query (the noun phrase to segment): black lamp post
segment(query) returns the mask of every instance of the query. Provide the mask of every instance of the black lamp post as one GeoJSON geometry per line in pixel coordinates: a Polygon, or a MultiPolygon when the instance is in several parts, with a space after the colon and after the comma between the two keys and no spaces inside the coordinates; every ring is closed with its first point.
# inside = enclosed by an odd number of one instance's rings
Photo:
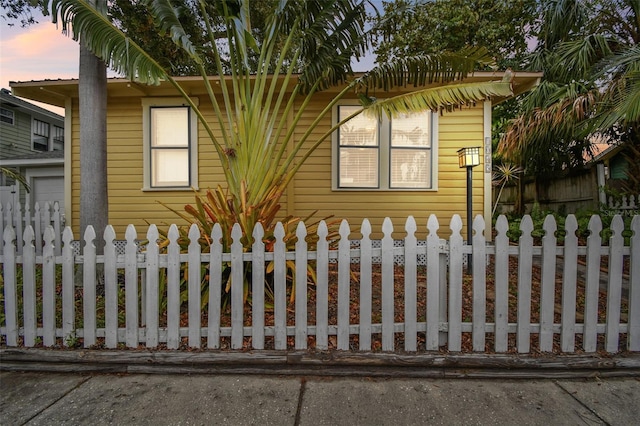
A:
{"type": "MultiPolygon", "coordinates": [[[[472,245],[472,168],[480,164],[480,147],[466,147],[457,151],[459,160],[459,168],[466,168],[467,172],[467,244],[472,245]]],[[[472,256],[468,254],[467,261],[467,273],[472,274],[472,256]]]]}

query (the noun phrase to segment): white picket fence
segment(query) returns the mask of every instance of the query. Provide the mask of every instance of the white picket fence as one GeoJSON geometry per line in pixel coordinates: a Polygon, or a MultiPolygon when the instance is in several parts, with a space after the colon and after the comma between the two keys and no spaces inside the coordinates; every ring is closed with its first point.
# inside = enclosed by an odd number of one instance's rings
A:
{"type": "MultiPolygon", "coordinates": [[[[31,226],[34,232],[36,254],[41,255],[43,248],[43,235],[45,230],[48,226],[52,226],[54,230],[54,253],[59,256],[61,252],[62,243],[61,245],[62,232],[64,225],[64,212],[61,211],[58,202],[52,203],[46,202],[43,207],[36,202],[32,213],[29,204],[25,205],[24,211],[20,203],[14,206],[11,204],[4,205],[0,203],[0,235],[3,235],[5,228],[13,227],[17,235],[23,235],[24,230],[31,226]]],[[[23,244],[23,240],[19,239],[16,242],[16,249],[18,254],[22,254],[23,244]]],[[[0,243],[0,256],[3,252],[3,247],[0,243]]]]}
{"type": "Polygon", "coordinates": [[[623,215],[629,212],[636,215],[639,210],[640,212],[640,195],[623,195],[619,200],[615,200],[613,197],[609,197],[607,201],[607,207],[611,210],[616,211],[623,215]]]}
{"type": "Polygon", "coordinates": [[[566,217],[564,245],[557,245],[557,225],[552,215],[546,218],[541,246],[534,246],[532,218],[525,216],[520,225],[522,234],[517,245],[510,244],[507,237],[508,223],[503,215],[497,220],[495,243],[486,242],[484,218],[477,216],[473,223],[475,235],[470,246],[463,243],[461,218],[455,214],[450,221],[451,234],[447,241],[438,237],[439,223],[433,214],[427,221],[425,244],[418,244],[418,227],[412,216],[406,219],[404,245],[398,248],[391,237],[394,228],[390,218],[383,221],[381,247],[374,249],[369,221],[365,219],[360,228],[359,248],[353,248],[350,225],[344,220],[339,229],[340,238],[335,246],[327,242],[328,228],[323,221],[317,229],[318,244],[309,252],[305,224],[298,225],[295,251],[286,251],[283,224],[276,225],[273,251],[265,252],[264,232],[259,223],[253,231],[255,242],[248,253],[242,248],[240,226],[233,227],[231,252],[223,253],[220,226],[213,227],[211,253],[201,253],[199,228],[190,227],[188,252],[182,254],[178,245],[178,228],[173,224],[168,230],[169,246],[160,247],[158,227],[148,227],[146,252],[138,252],[138,235],[133,225],[127,227],[125,254],[116,255],[115,232],[110,225],[104,232],[104,255],[96,255],[94,230],[90,226],[83,237],[86,243],[82,255],[74,255],[72,231],[65,228],[61,255],[56,255],[53,226],[46,227],[42,256],[36,254],[33,228],[25,229],[23,255],[16,255],[16,233],[10,225],[3,232],[4,251],[0,258],[4,280],[4,319],[0,332],[6,346],[69,345],[79,340],[87,348],[98,344],[108,348],[146,346],[176,349],[184,345],[194,348],[305,350],[311,341],[315,350],[409,351],[463,350],[463,338],[471,339],[472,350],[527,353],[532,351],[593,352],[640,351],[640,215],[632,219],[630,245],[625,245],[623,220],[619,215],[613,218],[608,246],[601,243],[602,222],[597,215],[590,218],[588,243],[580,247],[576,236],[577,222],[573,215],[566,217]],[[542,259],[538,322],[532,322],[532,273],[536,258],[542,259]],[[265,312],[265,265],[271,263],[273,275],[273,309],[265,312]],[[231,268],[231,300],[229,312],[221,308],[224,268],[231,268]],[[517,290],[517,308],[509,300],[510,257],[517,258],[517,290]],[[472,255],[472,290],[464,291],[463,256],[472,255]],[[250,309],[243,304],[243,285],[248,267],[251,271],[252,301],[250,309]],[[295,300],[288,303],[287,266],[295,263],[295,300]],[[208,308],[201,309],[203,271],[208,277],[208,308]],[[487,274],[493,275],[494,306],[488,311],[487,274]],[[403,257],[403,283],[396,282],[394,258],[403,257]],[[607,288],[601,289],[601,258],[608,258],[607,288]],[[180,277],[187,277],[188,301],[181,308],[180,277]],[[83,281],[80,288],[74,282],[74,265],[83,264],[83,281]],[[472,299],[472,318],[463,318],[463,305],[470,292],[472,299]],[[426,281],[418,280],[418,260],[426,257],[426,281]],[[583,283],[578,278],[578,258],[586,260],[586,276],[583,283]],[[381,284],[377,288],[372,276],[378,273],[371,260],[380,259],[381,284]],[[395,309],[398,287],[403,293],[401,322],[395,309]],[[599,319],[599,296],[606,294],[605,320],[599,319]],[[578,317],[577,290],[584,291],[584,308],[578,317]],[[160,276],[167,276],[166,295],[159,295],[160,276]],[[316,284],[308,284],[307,267],[315,269],[316,284]],[[96,282],[96,267],[103,264],[103,285],[96,282]],[[561,309],[559,317],[554,292],[561,291],[561,309]],[[629,277],[623,277],[624,258],[629,257],[629,277]],[[166,310],[160,310],[159,296],[166,297],[166,310]],[[98,311],[96,301],[103,296],[105,306],[98,311]],[[337,297],[330,297],[331,286],[337,286],[337,297]],[[61,282],[56,282],[56,269],[61,269],[61,282]],[[82,306],[82,314],[75,312],[78,301],[82,306]],[[329,277],[337,269],[337,283],[329,277]],[[426,295],[424,307],[416,301],[426,295]]]}

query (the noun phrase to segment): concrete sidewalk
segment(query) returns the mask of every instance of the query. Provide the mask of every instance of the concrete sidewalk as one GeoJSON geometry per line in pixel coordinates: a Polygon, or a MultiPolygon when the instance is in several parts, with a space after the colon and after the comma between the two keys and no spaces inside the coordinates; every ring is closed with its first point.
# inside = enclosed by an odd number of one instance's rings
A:
{"type": "Polygon", "coordinates": [[[638,424],[640,416],[640,378],[512,380],[500,379],[483,380],[461,379],[391,379],[237,375],[92,374],[88,375],[33,372],[0,372],[0,423],[4,425],[107,425],[218,425],[400,425],[423,424],[446,425],[560,425],[591,424],[627,425],[638,424]]]}

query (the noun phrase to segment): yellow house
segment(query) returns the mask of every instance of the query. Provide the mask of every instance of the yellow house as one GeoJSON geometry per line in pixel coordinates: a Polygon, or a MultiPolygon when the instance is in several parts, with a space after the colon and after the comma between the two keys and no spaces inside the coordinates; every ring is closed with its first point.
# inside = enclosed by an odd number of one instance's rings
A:
{"type": "MultiPolygon", "coordinates": [[[[446,230],[451,216],[457,213],[466,218],[466,170],[459,168],[457,151],[464,147],[481,147],[481,163],[473,172],[473,213],[491,217],[491,107],[505,99],[492,99],[444,113],[428,111],[420,115],[390,120],[358,117],[344,126],[314,152],[298,172],[282,200],[282,213],[304,217],[317,210],[316,218],[331,216],[347,220],[356,230],[365,217],[371,221],[374,230],[379,230],[384,217],[390,217],[399,233],[403,232],[404,220],[412,214],[426,234],[426,218],[434,212],[446,230]]],[[[171,85],[148,86],[117,78],[108,80],[108,109],[107,118],[109,221],[121,236],[128,224],[144,227],[148,223],[182,223],[180,219],[158,201],[180,211],[194,200],[193,188],[199,193],[225,183],[216,152],[202,127],[171,85]],[[178,147],[170,145],[176,137],[186,142],[178,147]]],[[[14,95],[65,108],[65,193],[66,219],[77,236],[79,231],[79,194],[80,190],[78,80],[47,80],[11,83],[14,95]]],[[[213,119],[213,110],[200,77],[178,77],[179,81],[207,118],[213,119]]],[[[359,104],[356,96],[342,100],[315,131],[321,135],[359,104]]],[[[310,123],[335,95],[335,90],[316,94],[314,105],[306,107],[306,114],[293,136],[301,136],[306,129],[304,123],[310,123]]],[[[513,86],[515,95],[525,92],[537,84],[541,73],[514,73],[513,86]]],[[[465,81],[502,80],[503,72],[476,72],[465,81]]],[[[411,87],[400,87],[388,93],[382,92],[374,94],[379,98],[410,91],[411,87]]]]}

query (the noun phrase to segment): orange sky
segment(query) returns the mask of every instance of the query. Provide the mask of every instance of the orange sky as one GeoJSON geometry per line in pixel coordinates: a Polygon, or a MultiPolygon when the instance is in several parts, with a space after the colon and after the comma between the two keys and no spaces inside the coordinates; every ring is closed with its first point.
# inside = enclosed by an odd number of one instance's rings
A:
{"type": "Polygon", "coordinates": [[[22,81],[65,78],[77,78],[78,72],[78,44],[69,37],[63,35],[60,29],[50,22],[43,19],[40,23],[25,29],[16,26],[10,27],[3,21],[1,25],[0,58],[0,84],[7,89],[9,81],[22,81]]]}
{"type": "MultiPolygon", "coordinates": [[[[37,17],[38,23],[22,29],[18,23],[12,27],[8,26],[6,20],[0,19],[0,87],[10,89],[9,81],[23,81],[78,78],[79,46],[72,38],[62,34],[61,28],[52,23],[48,17],[37,17]]],[[[354,68],[359,71],[365,71],[371,68],[373,64],[372,58],[366,58],[359,64],[354,63],[354,68]]],[[[62,115],[65,113],[62,109],[45,105],[41,105],[62,115]]],[[[114,74],[111,70],[108,75],[113,76],[114,74]]]]}
{"type": "MultiPolygon", "coordinates": [[[[46,18],[42,18],[38,24],[26,28],[20,28],[18,24],[10,28],[4,20],[0,21],[0,87],[10,89],[9,81],[27,81],[36,80],[78,78],[78,63],[79,51],[78,44],[69,37],[63,35],[60,28],[53,24],[46,18]]],[[[55,112],[63,114],[62,110],[56,107],[55,112]]]]}

